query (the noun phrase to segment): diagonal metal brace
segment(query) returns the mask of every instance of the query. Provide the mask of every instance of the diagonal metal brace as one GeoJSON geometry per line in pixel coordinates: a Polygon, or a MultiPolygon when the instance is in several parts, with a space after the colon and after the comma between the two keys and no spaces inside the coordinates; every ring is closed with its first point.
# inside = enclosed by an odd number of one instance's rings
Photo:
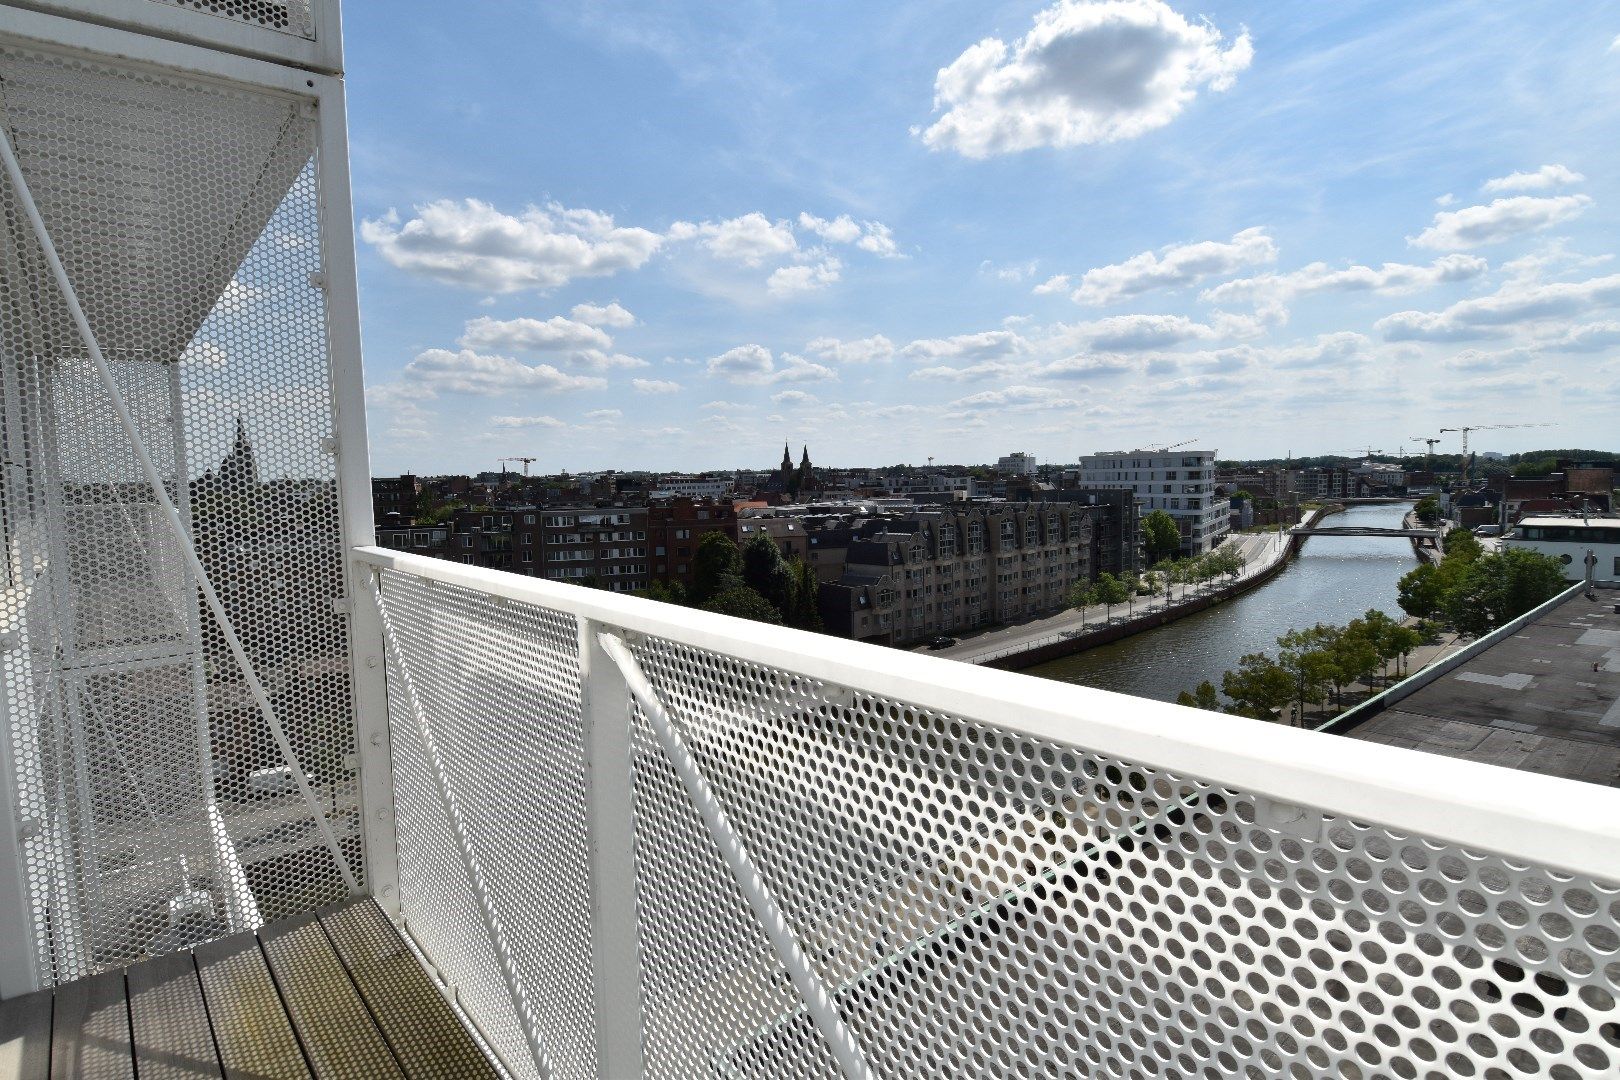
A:
{"type": "Polygon", "coordinates": [[[598,643],[617,666],[710,833],[739,888],[784,965],[814,1024],[823,1036],[845,1076],[851,1080],[872,1080],[873,1074],[856,1039],[844,1021],[820,976],[815,972],[743,842],[729,820],[691,752],[623,639],[604,631],[598,634],[598,643]]]}

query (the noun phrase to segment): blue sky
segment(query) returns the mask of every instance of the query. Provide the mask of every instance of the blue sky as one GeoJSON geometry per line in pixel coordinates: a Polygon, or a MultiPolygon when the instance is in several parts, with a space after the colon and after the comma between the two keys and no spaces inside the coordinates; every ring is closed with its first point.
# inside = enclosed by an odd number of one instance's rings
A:
{"type": "Polygon", "coordinates": [[[1479,449],[1620,445],[1620,265],[1613,258],[1620,193],[1620,13],[1610,4],[1215,3],[1197,9],[1159,2],[855,4],[479,3],[348,0],[345,13],[351,139],[374,472],[478,471],[507,455],[536,455],[538,470],[769,466],[788,440],[827,465],[986,461],[1016,449],[1061,462],[1097,449],[1194,439],[1229,456],[1307,454],[1367,445],[1393,453],[1443,426],[1547,423],[1474,435],[1479,449]]]}

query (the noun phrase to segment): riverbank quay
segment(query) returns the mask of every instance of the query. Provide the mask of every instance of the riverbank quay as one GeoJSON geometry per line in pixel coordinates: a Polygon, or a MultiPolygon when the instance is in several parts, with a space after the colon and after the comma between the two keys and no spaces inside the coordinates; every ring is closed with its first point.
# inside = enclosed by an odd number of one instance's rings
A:
{"type": "MultiPolygon", "coordinates": [[[[1415,556],[1423,563],[1438,564],[1444,556],[1443,537],[1436,539],[1433,545],[1426,545],[1417,537],[1410,540],[1415,556]]],[[[1409,511],[1403,518],[1402,528],[1413,529],[1428,527],[1419,520],[1415,511],[1409,511]]]]}
{"type": "MultiPolygon", "coordinates": [[[[1243,572],[1227,584],[1211,584],[1201,588],[1172,586],[1164,596],[1140,599],[1129,605],[1114,604],[1111,611],[1099,605],[985,631],[946,649],[936,651],[933,655],[1006,670],[1019,670],[1139,634],[1231,600],[1273,578],[1298,552],[1305,539],[1282,532],[1236,535],[1229,541],[1238,546],[1245,560],[1243,572]]],[[[1315,526],[1321,519],[1344,509],[1339,503],[1330,503],[1310,509],[1297,524],[1307,528],[1315,526]]]]}

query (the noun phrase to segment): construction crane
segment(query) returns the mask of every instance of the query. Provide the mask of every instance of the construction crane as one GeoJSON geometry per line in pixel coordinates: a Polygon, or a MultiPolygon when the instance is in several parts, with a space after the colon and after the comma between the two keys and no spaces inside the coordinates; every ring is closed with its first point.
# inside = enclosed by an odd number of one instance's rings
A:
{"type": "Polygon", "coordinates": [[[1522,423],[1518,424],[1473,425],[1456,428],[1440,428],[1441,434],[1452,432],[1460,433],[1462,437],[1462,480],[1465,485],[1469,478],[1469,458],[1468,441],[1470,432],[1482,430],[1498,430],[1531,428],[1555,426],[1549,423],[1522,423]]]}
{"type": "Polygon", "coordinates": [[[1366,458],[1370,460],[1374,454],[1382,453],[1384,451],[1377,449],[1369,448],[1364,451],[1358,448],[1325,451],[1329,454],[1360,454],[1364,453],[1366,458]]]}
{"type": "Polygon", "coordinates": [[[531,463],[535,462],[539,458],[531,456],[511,456],[498,459],[503,463],[503,472],[505,471],[504,462],[521,462],[523,467],[523,477],[528,478],[531,463]]]}
{"type": "Polygon", "coordinates": [[[1415,442],[1421,442],[1427,444],[1427,452],[1425,462],[1425,467],[1426,471],[1432,474],[1433,470],[1432,461],[1435,446],[1442,441],[1440,438],[1411,437],[1410,441],[1415,442]]]}
{"type": "Polygon", "coordinates": [[[1165,453],[1195,443],[1199,440],[1195,438],[1183,441],[1175,444],[1162,446],[1149,446],[1142,448],[1147,451],[1158,453],[1165,453]]]}

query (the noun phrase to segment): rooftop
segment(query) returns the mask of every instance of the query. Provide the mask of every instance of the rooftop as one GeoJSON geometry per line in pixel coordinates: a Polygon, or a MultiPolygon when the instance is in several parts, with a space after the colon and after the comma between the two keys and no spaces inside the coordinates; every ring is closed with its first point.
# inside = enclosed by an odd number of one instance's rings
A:
{"type": "Polygon", "coordinates": [[[1376,707],[1343,733],[1364,740],[1598,784],[1620,787],[1620,590],[1601,588],[1589,592],[1571,590],[1520,628],[1495,640],[1482,640],[1460,655],[1457,665],[1402,695],[1398,685],[1380,710],[1376,707]]]}

